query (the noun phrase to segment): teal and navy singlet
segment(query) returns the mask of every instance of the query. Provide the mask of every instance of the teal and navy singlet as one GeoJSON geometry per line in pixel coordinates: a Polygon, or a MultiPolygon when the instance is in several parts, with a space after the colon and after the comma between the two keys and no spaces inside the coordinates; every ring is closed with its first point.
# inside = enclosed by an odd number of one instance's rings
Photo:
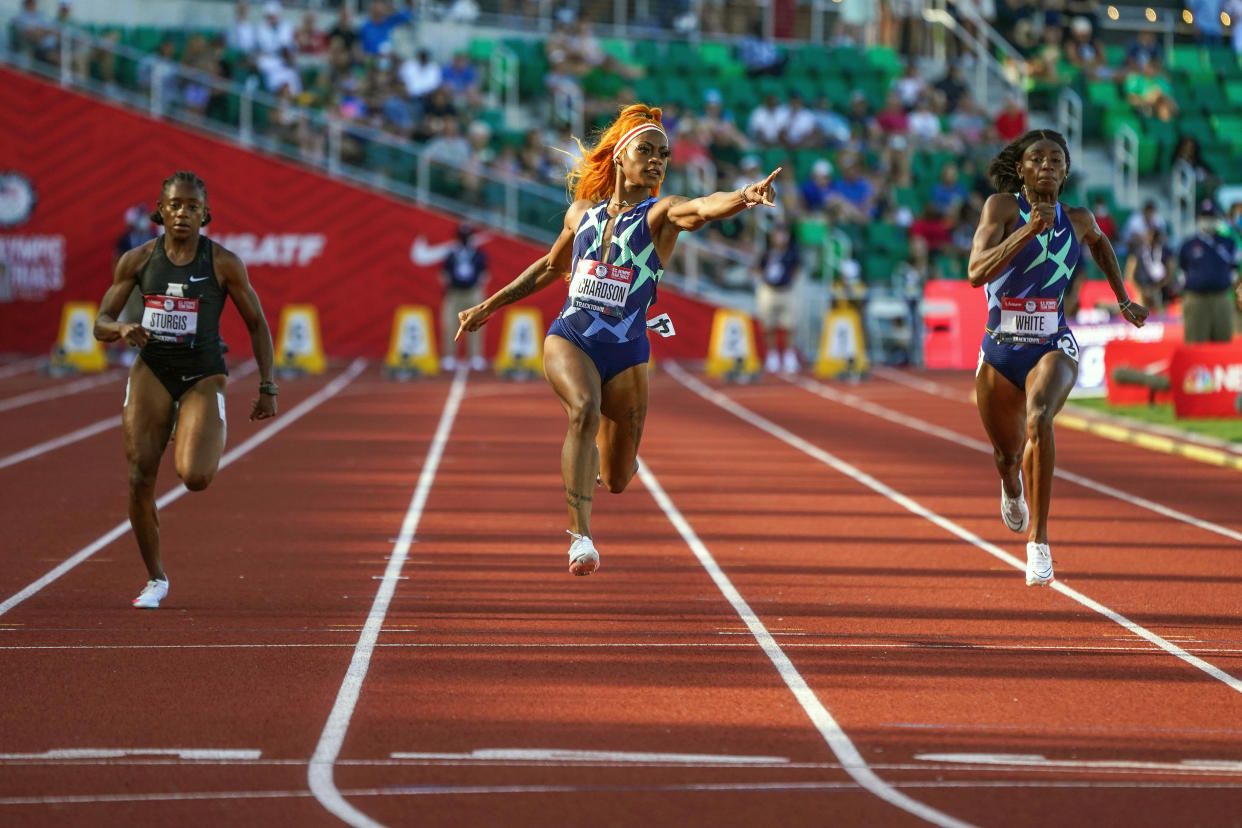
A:
{"type": "Polygon", "coordinates": [[[187,265],[175,265],[168,259],[165,248],[165,238],[162,234],[156,240],[150,257],[138,274],[138,286],[144,297],[142,324],[150,334],[150,338],[139,354],[175,400],[203,377],[226,372],[219,323],[227,294],[219,284],[215,273],[212,241],[204,236],[200,237],[195,258],[187,265]]]}
{"type": "MultiPolygon", "coordinates": [[[[1065,320],[1063,298],[1081,254],[1081,247],[1067,212],[1058,201],[1055,225],[1033,239],[1010,261],[1001,275],[984,286],[988,304],[988,318],[980,355],[980,363],[987,362],[1019,388],[1024,390],[1026,376],[1043,355],[1058,348],[1077,363],[1078,345],[1065,320]]],[[[1030,221],[1031,206],[1023,194],[1018,193],[1019,219],[1015,231],[1030,221]]]]}
{"type": "Polygon", "coordinates": [[[647,362],[650,347],[647,336],[646,311],[657,299],[657,286],[664,268],[655,247],[647,217],[657,198],[652,197],[615,217],[609,250],[603,251],[603,233],[610,218],[605,201],[587,210],[575,234],[572,252],[572,273],[567,300],[547,333],[570,340],[589,355],[596,365],[604,384],[630,366],[647,362]]]}

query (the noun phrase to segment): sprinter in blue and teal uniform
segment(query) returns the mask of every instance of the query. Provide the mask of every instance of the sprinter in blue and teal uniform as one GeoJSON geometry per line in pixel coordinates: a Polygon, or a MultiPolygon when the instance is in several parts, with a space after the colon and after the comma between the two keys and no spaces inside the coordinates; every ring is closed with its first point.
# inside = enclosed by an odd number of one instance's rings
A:
{"type": "Polygon", "coordinates": [[[1112,286],[1122,317],[1141,328],[1149,311],[1128,298],[1115,252],[1088,209],[1063,205],[1059,200],[1072,160],[1064,137],[1050,130],[1033,130],[1010,143],[991,162],[987,171],[997,191],[985,203],[969,256],[968,273],[971,286],[984,286],[989,309],[976,375],[976,398],[982,420],[993,446],[995,463],[1002,480],[1001,514],[1011,531],[1028,534],[1026,584],[1046,585],[1054,579],[1047,529],[1055,454],[1052,423],[1076,382],[1079,350],[1064,316],[1063,299],[1084,244],[1112,286]],[[1023,476],[1028,484],[1024,499],[1023,476]]]}

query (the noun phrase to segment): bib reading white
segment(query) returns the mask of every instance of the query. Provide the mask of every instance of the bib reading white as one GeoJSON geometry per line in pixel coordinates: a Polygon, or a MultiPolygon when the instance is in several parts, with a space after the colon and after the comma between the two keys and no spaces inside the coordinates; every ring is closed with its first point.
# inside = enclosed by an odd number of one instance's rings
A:
{"type": "Polygon", "coordinates": [[[1026,298],[1006,297],[1001,299],[1001,319],[996,332],[999,337],[1009,341],[1025,343],[1043,343],[1056,333],[1058,328],[1058,300],[1054,298],[1026,298]]]}

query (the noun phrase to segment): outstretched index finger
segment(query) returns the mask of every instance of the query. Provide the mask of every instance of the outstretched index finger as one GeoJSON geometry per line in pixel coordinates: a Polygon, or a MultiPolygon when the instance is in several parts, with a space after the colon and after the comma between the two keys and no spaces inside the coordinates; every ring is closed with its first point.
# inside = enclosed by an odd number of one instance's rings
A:
{"type": "Polygon", "coordinates": [[[762,183],[763,187],[769,185],[774,178],[782,171],[783,167],[777,167],[768,175],[762,183]]]}

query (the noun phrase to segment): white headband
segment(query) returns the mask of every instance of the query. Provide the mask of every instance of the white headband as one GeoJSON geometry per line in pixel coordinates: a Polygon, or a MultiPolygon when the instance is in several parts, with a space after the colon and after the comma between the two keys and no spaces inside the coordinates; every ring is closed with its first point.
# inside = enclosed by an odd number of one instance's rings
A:
{"type": "Polygon", "coordinates": [[[612,158],[616,160],[630,140],[642,132],[649,130],[654,130],[665,136],[667,142],[667,135],[659,124],[653,123],[645,123],[637,126],[625,133],[615,146],[612,158]]]}

